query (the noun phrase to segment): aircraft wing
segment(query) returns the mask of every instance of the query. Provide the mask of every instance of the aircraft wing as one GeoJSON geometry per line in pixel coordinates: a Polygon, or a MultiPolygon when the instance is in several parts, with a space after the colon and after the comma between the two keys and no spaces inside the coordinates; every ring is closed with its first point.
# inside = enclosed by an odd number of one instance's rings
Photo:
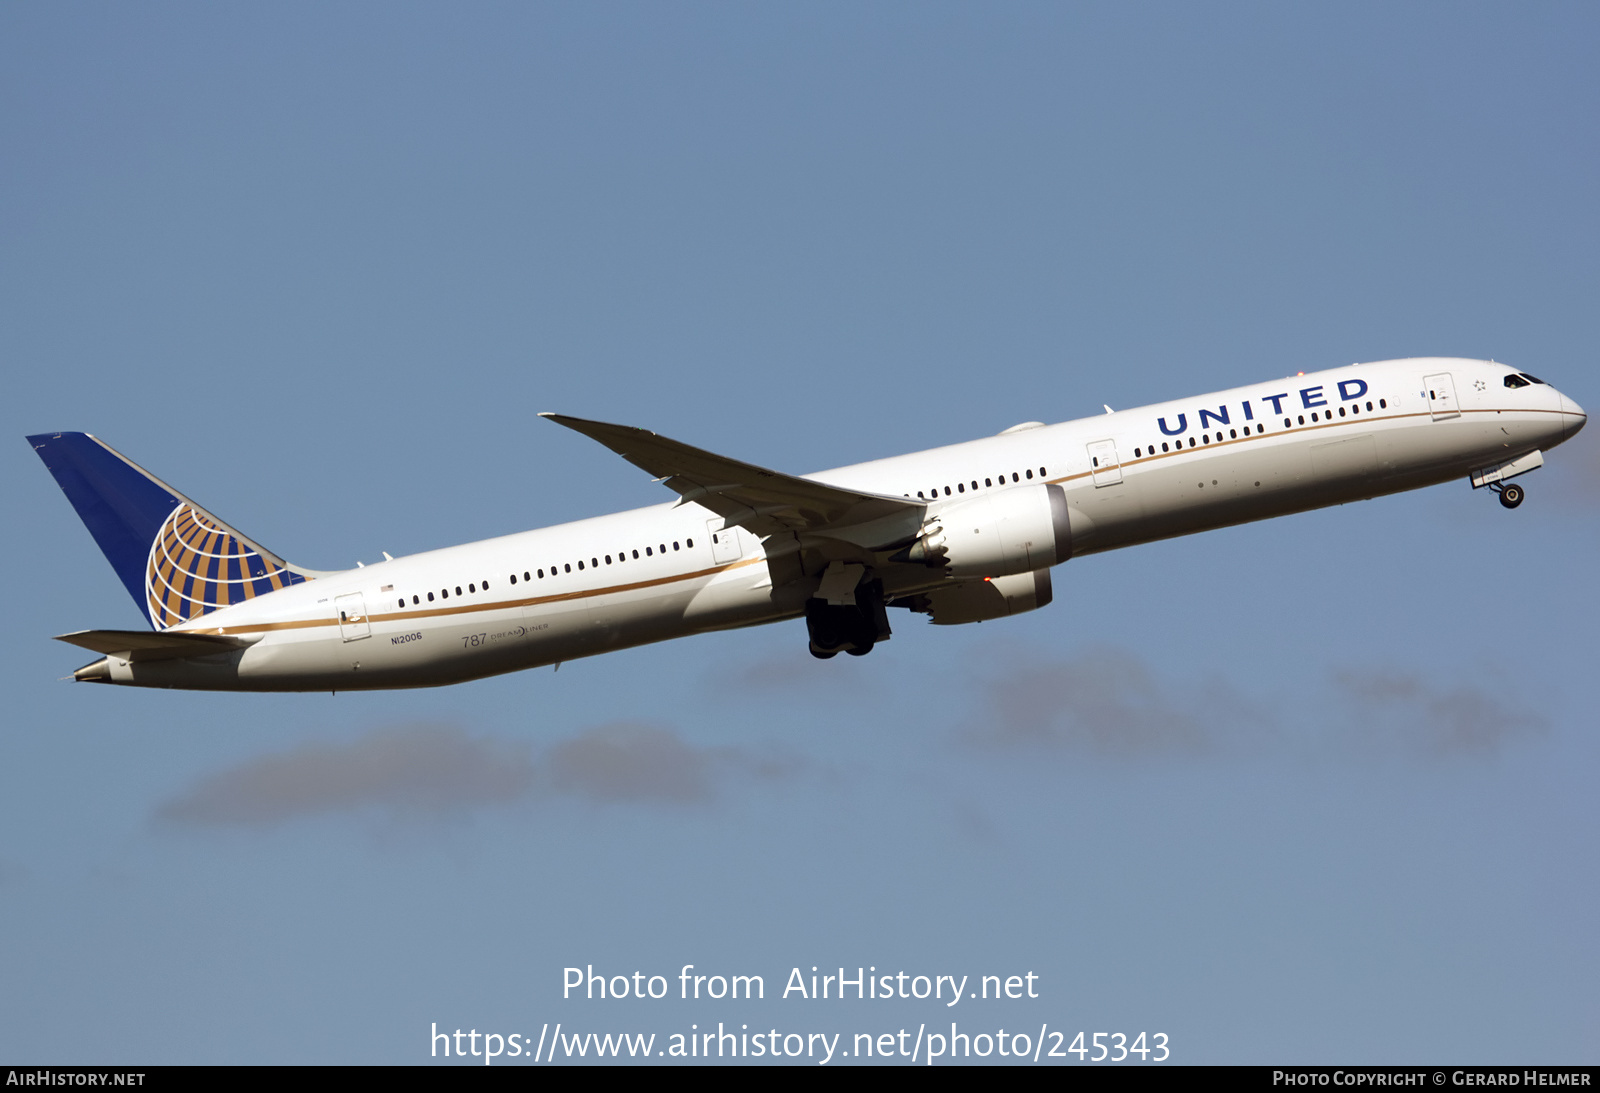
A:
{"type": "Polygon", "coordinates": [[[250,644],[249,640],[225,636],[182,632],[87,630],[57,636],[56,639],[99,653],[121,657],[133,661],[141,661],[203,656],[229,651],[250,644]]]}
{"type": "Polygon", "coordinates": [[[789,531],[824,535],[866,525],[877,525],[870,538],[889,541],[913,536],[922,523],[924,501],[854,491],[771,470],[701,450],[640,428],[591,421],[552,413],[539,415],[594,439],[658,479],[681,496],[681,503],[693,502],[723,517],[729,525],[738,525],[761,537],[789,531]]]}

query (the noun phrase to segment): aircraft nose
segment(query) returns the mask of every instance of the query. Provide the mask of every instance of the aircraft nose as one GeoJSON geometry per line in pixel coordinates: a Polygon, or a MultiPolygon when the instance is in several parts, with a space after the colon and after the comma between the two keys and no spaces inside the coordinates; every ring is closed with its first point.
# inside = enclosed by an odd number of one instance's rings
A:
{"type": "Polygon", "coordinates": [[[1561,398],[1563,421],[1565,427],[1563,439],[1569,439],[1585,426],[1587,419],[1587,415],[1577,403],[1563,394],[1561,398]]]}

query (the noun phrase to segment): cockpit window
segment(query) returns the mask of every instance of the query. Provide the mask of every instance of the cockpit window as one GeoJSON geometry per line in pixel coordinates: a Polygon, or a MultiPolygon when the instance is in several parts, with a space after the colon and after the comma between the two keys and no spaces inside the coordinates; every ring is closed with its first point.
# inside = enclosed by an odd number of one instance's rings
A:
{"type": "Polygon", "coordinates": [[[1536,384],[1543,385],[1545,382],[1532,375],[1527,373],[1521,373],[1520,376],[1531,383],[1536,384]]]}
{"type": "Polygon", "coordinates": [[[1524,387],[1529,385],[1529,381],[1518,375],[1514,374],[1509,374],[1504,377],[1504,386],[1513,389],[1524,387]]]}

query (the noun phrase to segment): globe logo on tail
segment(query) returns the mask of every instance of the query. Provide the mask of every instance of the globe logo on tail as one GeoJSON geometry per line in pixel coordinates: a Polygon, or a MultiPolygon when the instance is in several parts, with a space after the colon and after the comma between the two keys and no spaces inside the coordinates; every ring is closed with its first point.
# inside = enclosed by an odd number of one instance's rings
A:
{"type": "Polygon", "coordinates": [[[164,629],[293,584],[301,583],[305,578],[272,561],[268,561],[230,529],[189,504],[180,502],[163,522],[152,544],[146,571],[146,596],[151,620],[157,628],[164,629]]]}

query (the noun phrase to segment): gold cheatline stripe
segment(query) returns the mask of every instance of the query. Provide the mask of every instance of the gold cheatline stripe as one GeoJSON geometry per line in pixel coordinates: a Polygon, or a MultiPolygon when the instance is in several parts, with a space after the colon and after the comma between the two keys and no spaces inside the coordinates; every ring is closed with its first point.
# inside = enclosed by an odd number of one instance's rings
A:
{"type": "MultiPolygon", "coordinates": [[[[630,591],[699,578],[765,561],[764,557],[756,557],[688,573],[589,590],[583,590],[521,599],[472,604],[448,608],[437,608],[381,613],[368,613],[367,619],[372,622],[403,621],[407,620],[513,609],[630,591]]],[[[183,631],[190,633],[241,634],[338,625],[337,618],[300,620],[183,631]]]]}

